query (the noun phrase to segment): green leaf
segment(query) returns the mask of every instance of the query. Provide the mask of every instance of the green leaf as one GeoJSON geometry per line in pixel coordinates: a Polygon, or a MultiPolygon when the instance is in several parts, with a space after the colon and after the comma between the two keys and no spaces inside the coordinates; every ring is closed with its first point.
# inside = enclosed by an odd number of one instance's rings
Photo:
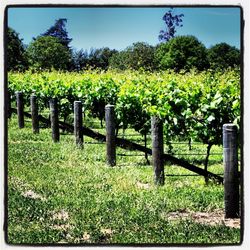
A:
{"type": "Polygon", "coordinates": [[[216,119],[215,118],[213,115],[210,115],[207,119],[208,122],[210,122],[216,119]]]}

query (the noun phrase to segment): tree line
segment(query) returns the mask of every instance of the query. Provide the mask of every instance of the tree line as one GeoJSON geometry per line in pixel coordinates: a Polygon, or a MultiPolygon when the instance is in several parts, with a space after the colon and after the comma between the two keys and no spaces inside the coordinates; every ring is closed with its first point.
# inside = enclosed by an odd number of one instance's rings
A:
{"type": "Polygon", "coordinates": [[[106,47],[96,49],[94,48],[89,51],[83,49],[77,50],[70,47],[71,38],[69,38],[66,28],[67,19],[59,19],[45,32],[32,40],[28,46],[24,45],[18,33],[13,29],[8,26],[7,33],[7,71],[23,71],[28,69],[35,70],[49,70],[54,69],[58,70],[77,71],[88,69],[99,69],[106,70],[110,68],[114,69],[123,70],[127,69],[152,71],[172,69],[178,72],[182,70],[188,71],[194,68],[198,70],[217,69],[223,70],[229,67],[240,67],[240,50],[226,43],[219,43],[207,49],[204,44],[195,37],[190,35],[180,36],[175,36],[177,26],[182,26],[181,24],[183,15],[173,15],[171,10],[164,15],[163,19],[168,29],[165,31],[161,30],[159,37],[160,43],[155,46],[152,46],[144,42],[137,42],[120,51],[106,47]]]}

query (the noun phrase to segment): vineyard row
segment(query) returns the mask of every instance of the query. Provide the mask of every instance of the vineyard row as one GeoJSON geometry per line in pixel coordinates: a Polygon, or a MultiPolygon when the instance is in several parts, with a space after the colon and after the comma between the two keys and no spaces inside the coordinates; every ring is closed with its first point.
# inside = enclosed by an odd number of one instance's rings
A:
{"type": "MultiPolygon", "coordinates": [[[[112,166],[116,166],[116,145],[123,147],[142,151],[152,155],[152,161],[154,172],[154,180],[156,185],[163,185],[165,180],[164,169],[164,162],[167,160],[175,164],[179,165],[208,178],[215,179],[221,183],[224,182],[225,196],[225,212],[227,218],[233,218],[239,216],[239,185],[237,138],[237,127],[233,124],[224,124],[223,129],[224,167],[224,181],[223,178],[208,171],[197,167],[184,161],[164,153],[163,144],[164,146],[163,131],[163,124],[162,119],[156,116],[151,117],[152,150],[124,139],[116,138],[115,129],[115,118],[114,105],[105,105],[106,136],[89,130],[91,137],[95,137],[95,139],[106,141],[106,157],[108,165],[112,166]]],[[[32,127],[34,133],[39,133],[39,119],[51,124],[50,125],[52,130],[52,138],[54,142],[58,142],[60,137],[59,126],[59,120],[57,102],[55,98],[50,99],[50,122],[39,115],[38,112],[37,97],[33,94],[30,99],[31,103],[31,115],[27,114],[32,118],[32,127]]],[[[81,147],[83,146],[83,135],[86,130],[83,126],[82,121],[82,103],[79,101],[74,101],[74,124],[73,129],[71,125],[64,123],[64,129],[66,128],[72,132],[72,129],[75,135],[76,144],[81,147]]],[[[17,111],[19,128],[24,128],[24,108],[22,94],[21,92],[17,92],[17,111]]],[[[10,108],[9,111],[14,110],[10,108]]]]}
{"type": "Polygon", "coordinates": [[[85,115],[99,118],[101,123],[104,121],[105,115],[104,109],[107,104],[115,105],[116,129],[125,129],[129,127],[144,135],[150,133],[150,116],[158,116],[163,122],[164,137],[167,142],[180,139],[198,141],[208,145],[208,152],[213,145],[220,145],[222,142],[222,126],[226,123],[235,123],[239,128],[240,122],[240,73],[236,70],[229,70],[225,72],[203,72],[177,73],[170,71],[155,73],[148,73],[129,71],[121,73],[110,71],[104,72],[92,71],[81,73],[46,72],[38,73],[27,72],[23,73],[14,73],[10,72],[8,76],[8,90],[10,94],[10,98],[15,101],[15,91],[22,91],[24,95],[24,102],[28,105],[30,95],[35,94],[38,98],[40,111],[49,107],[49,100],[52,98],[59,100],[58,106],[60,117],[66,121],[68,117],[73,111],[73,104],[75,100],[81,101],[85,115]]]}

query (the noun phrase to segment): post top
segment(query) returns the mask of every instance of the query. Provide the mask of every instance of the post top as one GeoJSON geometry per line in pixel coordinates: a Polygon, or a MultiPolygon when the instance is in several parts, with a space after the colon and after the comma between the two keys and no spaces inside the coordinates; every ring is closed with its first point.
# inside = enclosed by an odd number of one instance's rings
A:
{"type": "Polygon", "coordinates": [[[237,125],[232,123],[227,123],[222,125],[224,126],[222,127],[235,127],[236,126],[237,128],[237,125]]]}
{"type": "Polygon", "coordinates": [[[115,106],[111,104],[108,104],[104,107],[107,108],[114,108],[115,106]]]}
{"type": "Polygon", "coordinates": [[[223,131],[233,131],[237,130],[237,125],[232,123],[226,123],[228,124],[223,124],[223,131]]]}

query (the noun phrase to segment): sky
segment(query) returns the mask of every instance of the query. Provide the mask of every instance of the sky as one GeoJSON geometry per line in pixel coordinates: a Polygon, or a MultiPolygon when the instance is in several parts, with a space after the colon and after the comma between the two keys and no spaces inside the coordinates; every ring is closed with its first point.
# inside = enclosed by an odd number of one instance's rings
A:
{"type": "MultiPolygon", "coordinates": [[[[70,44],[71,48],[88,50],[92,48],[97,48],[108,47],[112,49],[122,50],[136,42],[145,42],[154,46],[159,43],[158,37],[160,30],[165,29],[165,24],[161,17],[170,9],[166,7],[136,7],[130,8],[126,7],[87,7],[75,8],[65,7],[61,8],[27,7],[10,7],[8,10],[7,22],[9,27],[13,28],[23,40],[23,43],[28,45],[32,41],[32,37],[36,37],[49,29],[55,22],[58,18],[67,18],[66,28],[69,37],[73,39],[70,44]]],[[[176,14],[184,14],[183,21],[183,27],[178,27],[176,35],[193,35],[208,48],[218,43],[225,42],[240,49],[240,36],[241,32],[240,23],[240,8],[236,7],[198,7],[200,8],[191,7],[179,8],[173,8],[176,14]]]]}

